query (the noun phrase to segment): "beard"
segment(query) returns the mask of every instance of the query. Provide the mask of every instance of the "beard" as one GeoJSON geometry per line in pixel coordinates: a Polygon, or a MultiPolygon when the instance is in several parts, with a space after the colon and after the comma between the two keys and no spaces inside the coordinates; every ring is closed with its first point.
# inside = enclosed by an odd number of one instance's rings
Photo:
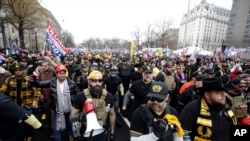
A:
{"type": "Polygon", "coordinates": [[[226,105],[226,102],[225,104],[217,102],[212,102],[212,104],[211,105],[217,109],[220,110],[225,109],[226,105]]]}
{"type": "Polygon", "coordinates": [[[100,98],[102,94],[103,87],[102,86],[98,86],[92,87],[94,86],[90,86],[89,90],[92,97],[95,98],[100,98]]]}

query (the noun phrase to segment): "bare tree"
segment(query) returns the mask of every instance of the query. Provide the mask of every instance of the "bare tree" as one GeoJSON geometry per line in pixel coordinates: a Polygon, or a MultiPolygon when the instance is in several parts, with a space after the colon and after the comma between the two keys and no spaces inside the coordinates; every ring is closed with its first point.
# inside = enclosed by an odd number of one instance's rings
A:
{"type": "Polygon", "coordinates": [[[2,6],[4,9],[6,13],[6,18],[5,20],[12,25],[13,25],[13,27],[17,29],[19,33],[20,45],[21,48],[25,48],[24,36],[24,32],[25,30],[29,30],[35,27],[39,27],[39,21],[41,21],[39,16],[36,16],[37,14],[43,10],[43,9],[38,2],[39,1],[33,0],[1,0],[2,4],[2,6]],[[31,18],[33,22],[30,21],[31,18]]]}
{"type": "Polygon", "coordinates": [[[165,18],[163,18],[159,20],[156,24],[156,34],[158,41],[159,41],[161,46],[163,47],[168,45],[169,34],[170,30],[169,30],[172,24],[173,24],[172,20],[168,20],[165,18]]]}
{"type": "Polygon", "coordinates": [[[147,47],[151,47],[152,49],[153,45],[154,39],[153,39],[155,35],[155,32],[152,24],[151,23],[147,23],[147,25],[145,33],[144,33],[146,37],[146,45],[147,47]]]}
{"type": "Polygon", "coordinates": [[[139,47],[140,43],[140,39],[142,36],[141,29],[140,31],[139,27],[136,27],[135,31],[132,32],[133,37],[135,37],[137,43],[137,47],[138,51],[140,50],[139,47]]]}
{"type": "Polygon", "coordinates": [[[63,43],[65,47],[75,47],[74,38],[72,34],[66,30],[63,30],[61,34],[61,38],[62,42],[63,43]]]}

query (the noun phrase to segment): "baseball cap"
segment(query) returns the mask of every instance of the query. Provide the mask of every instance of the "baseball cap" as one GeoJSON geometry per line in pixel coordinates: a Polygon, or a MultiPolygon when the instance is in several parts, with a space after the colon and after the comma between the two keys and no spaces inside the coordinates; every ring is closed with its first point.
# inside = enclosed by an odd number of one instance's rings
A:
{"type": "Polygon", "coordinates": [[[229,83],[230,84],[238,85],[245,86],[247,85],[245,83],[241,83],[241,81],[244,79],[240,78],[234,78],[230,80],[229,83]]]}
{"type": "Polygon", "coordinates": [[[164,82],[158,81],[154,82],[153,82],[152,86],[151,86],[148,94],[147,97],[150,98],[152,97],[164,100],[168,94],[168,90],[167,86],[164,82]]]}
{"type": "Polygon", "coordinates": [[[102,73],[99,71],[93,70],[93,71],[89,73],[88,78],[89,79],[93,79],[94,77],[98,77],[102,79],[103,77],[102,73]]]}
{"type": "Polygon", "coordinates": [[[196,81],[202,81],[207,78],[206,75],[197,75],[196,77],[196,81]]]}
{"type": "Polygon", "coordinates": [[[56,73],[57,73],[61,71],[67,71],[67,68],[63,65],[58,65],[56,68],[56,73]]]}
{"type": "Polygon", "coordinates": [[[204,72],[205,73],[209,74],[213,74],[214,72],[214,70],[210,68],[206,68],[204,72]]]}
{"type": "Polygon", "coordinates": [[[26,69],[26,65],[24,63],[20,63],[16,65],[15,68],[15,69],[19,69],[22,70],[26,69]]]}
{"type": "Polygon", "coordinates": [[[151,72],[152,74],[152,71],[150,67],[146,65],[142,66],[143,73],[144,72],[151,72]]]}

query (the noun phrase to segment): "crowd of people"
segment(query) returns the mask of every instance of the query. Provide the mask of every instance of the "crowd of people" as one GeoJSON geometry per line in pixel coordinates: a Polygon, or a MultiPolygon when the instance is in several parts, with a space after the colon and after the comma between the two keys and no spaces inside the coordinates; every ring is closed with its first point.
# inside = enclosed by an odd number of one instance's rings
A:
{"type": "Polygon", "coordinates": [[[231,125],[250,125],[250,70],[244,61],[239,58],[229,58],[207,57],[201,56],[195,59],[185,56],[172,58],[168,56],[144,58],[140,55],[132,59],[127,54],[116,54],[112,55],[93,53],[88,54],[76,52],[71,52],[62,57],[50,55],[43,55],[32,52],[6,56],[0,67],[0,93],[5,96],[0,96],[0,105],[10,103],[14,106],[0,106],[0,140],[7,141],[26,141],[30,139],[34,141],[41,139],[46,136],[51,137],[56,141],[104,141],[115,140],[115,128],[121,127],[123,118],[127,118],[130,123],[130,141],[154,141],[158,140],[167,141],[171,140],[180,141],[187,139],[194,140],[209,140],[218,141],[222,140],[229,141],[231,125]],[[87,124],[98,122],[101,128],[101,133],[95,132],[95,127],[89,131],[87,124]],[[95,107],[89,110],[89,98],[95,107]],[[12,109],[17,108],[15,113],[12,109]],[[9,124],[14,126],[7,126],[9,124]]]}

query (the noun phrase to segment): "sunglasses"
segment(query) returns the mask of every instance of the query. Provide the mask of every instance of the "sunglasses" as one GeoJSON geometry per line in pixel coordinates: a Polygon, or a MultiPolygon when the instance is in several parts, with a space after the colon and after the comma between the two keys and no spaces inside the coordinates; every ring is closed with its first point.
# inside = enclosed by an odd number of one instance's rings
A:
{"type": "Polygon", "coordinates": [[[164,100],[165,99],[154,98],[156,97],[151,97],[148,99],[152,101],[163,102],[164,100]]]}
{"type": "Polygon", "coordinates": [[[90,79],[91,82],[95,83],[99,82],[100,83],[104,80],[101,79],[90,79]]]}

